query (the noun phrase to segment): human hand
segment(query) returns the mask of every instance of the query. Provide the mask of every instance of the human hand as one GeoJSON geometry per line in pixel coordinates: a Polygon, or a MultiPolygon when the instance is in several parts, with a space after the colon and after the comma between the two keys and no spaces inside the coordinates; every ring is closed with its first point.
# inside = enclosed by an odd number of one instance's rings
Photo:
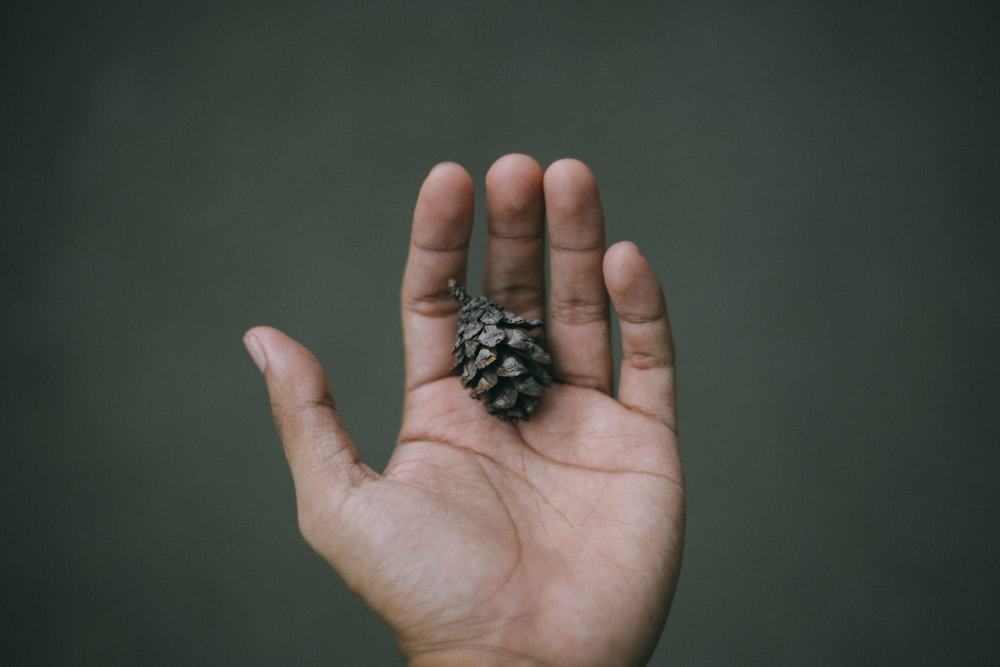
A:
{"type": "Polygon", "coordinates": [[[449,294],[448,279],[464,282],[473,214],[473,182],[459,165],[444,163],[431,170],[418,196],[402,293],[406,378],[402,427],[394,453],[381,475],[363,464],[339,418],[326,377],[312,353],[275,329],[260,326],[246,333],[247,348],[264,373],[276,422],[294,478],[301,531],[307,540],[393,629],[411,665],[639,665],[649,659],[665,621],[680,567],[684,519],[684,494],[676,434],[672,342],[662,293],[655,275],[633,244],[622,242],[605,251],[602,213],[595,178],[582,162],[559,160],[545,172],[528,156],[509,155],[497,161],[486,176],[488,228],[483,292],[513,312],[540,319],[545,315],[544,238],[548,227],[551,285],[545,334],[556,380],[543,397],[540,411],[527,422],[503,422],[488,414],[450,371],[459,304],[449,294]],[[618,395],[614,399],[608,294],[621,321],[622,354],[618,395]]]}

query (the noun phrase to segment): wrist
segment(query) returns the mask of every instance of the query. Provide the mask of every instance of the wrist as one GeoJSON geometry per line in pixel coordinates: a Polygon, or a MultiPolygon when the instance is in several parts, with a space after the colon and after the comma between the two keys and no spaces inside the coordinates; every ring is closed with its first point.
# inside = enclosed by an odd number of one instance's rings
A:
{"type": "Polygon", "coordinates": [[[471,649],[459,649],[429,652],[411,657],[408,661],[408,667],[545,667],[545,663],[540,662],[526,656],[512,653],[502,649],[490,647],[471,649]]]}

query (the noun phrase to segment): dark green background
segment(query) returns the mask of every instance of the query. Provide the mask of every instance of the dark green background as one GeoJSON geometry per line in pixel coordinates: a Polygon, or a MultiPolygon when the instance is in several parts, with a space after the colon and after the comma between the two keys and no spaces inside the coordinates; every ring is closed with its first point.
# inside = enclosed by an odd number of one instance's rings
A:
{"type": "MultiPolygon", "coordinates": [[[[1000,325],[1000,13],[996,2],[732,3],[275,3],[237,2],[5,3],[0,15],[2,146],[0,489],[3,525],[0,576],[0,662],[6,664],[397,665],[403,662],[387,629],[302,542],[297,531],[291,482],[270,420],[263,384],[239,341],[245,329],[260,322],[279,326],[312,347],[328,370],[346,423],[374,468],[386,463],[398,427],[402,361],[397,302],[413,201],[424,174],[439,160],[458,160],[481,182],[489,163],[505,152],[528,152],[544,164],[569,155],[590,163],[601,183],[610,240],[637,241],[665,282],[678,344],[682,446],[689,489],[689,531],[681,584],[654,665],[987,665],[1000,656],[1000,428],[1000,325]]],[[[472,265],[482,266],[481,225],[472,265]]]]}

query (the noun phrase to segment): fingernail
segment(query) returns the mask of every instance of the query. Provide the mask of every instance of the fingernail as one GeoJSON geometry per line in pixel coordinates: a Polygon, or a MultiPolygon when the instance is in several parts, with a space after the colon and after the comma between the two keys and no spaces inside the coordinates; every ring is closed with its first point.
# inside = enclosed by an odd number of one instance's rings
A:
{"type": "Polygon", "coordinates": [[[262,373],[265,371],[267,361],[265,356],[264,349],[258,338],[252,335],[246,335],[243,340],[246,348],[249,354],[262,373]]]}

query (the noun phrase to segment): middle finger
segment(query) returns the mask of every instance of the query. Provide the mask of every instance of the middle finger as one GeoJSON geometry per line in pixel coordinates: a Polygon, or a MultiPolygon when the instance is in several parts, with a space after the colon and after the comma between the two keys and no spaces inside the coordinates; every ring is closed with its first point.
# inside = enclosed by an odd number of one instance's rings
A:
{"type": "Polygon", "coordinates": [[[540,166],[531,158],[525,155],[511,154],[498,159],[486,175],[487,236],[484,275],[484,293],[507,309],[518,313],[529,319],[542,319],[544,310],[544,201],[542,185],[543,175],[540,166]]]}

